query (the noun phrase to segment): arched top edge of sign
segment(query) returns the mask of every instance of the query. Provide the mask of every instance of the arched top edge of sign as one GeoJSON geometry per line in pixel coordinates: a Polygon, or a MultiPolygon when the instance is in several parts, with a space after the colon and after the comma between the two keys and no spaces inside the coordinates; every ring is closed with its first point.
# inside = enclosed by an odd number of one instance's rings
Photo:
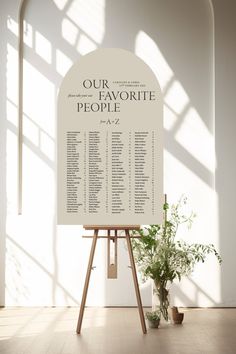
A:
{"type": "MultiPolygon", "coordinates": [[[[125,67],[124,66],[128,61],[132,61],[138,65],[140,65],[141,72],[149,73],[151,79],[153,79],[153,84],[155,84],[156,88],[159,93],[159,101],[163,102],[163,97],[160,85],[156,75],[147,63],[142,59],[138,56],[132,52],[124,49],[118,48],[99,48],[85,55],[80,57],[72,66],[65,75],[63,79],[59,89],[58,98],[63,90],[64,84],[66,87],[68,79],[69,81],[74,73],[81,75],[83,70],[83,65],[86,65],[91,59],[91,62],[99,58],[102,59],[111,57],[115,57],[119,56],[119,64],[120,70],[124,71],[125,67]],[[121,61],[124,60],[124,62],[121,61]]],[[[112,64],[110,67],[106,65],[106,70],[113,70],[115,75],[117,68],[112,68],[112,64]]],[[[96,61],[96,70],[99,77],[99,62],[96,61]]],[[[132,72],[133,66],[129,67],[129,72],[132,72]]],[[[94,76],[93,72],[90,76],[94,76]]]]}

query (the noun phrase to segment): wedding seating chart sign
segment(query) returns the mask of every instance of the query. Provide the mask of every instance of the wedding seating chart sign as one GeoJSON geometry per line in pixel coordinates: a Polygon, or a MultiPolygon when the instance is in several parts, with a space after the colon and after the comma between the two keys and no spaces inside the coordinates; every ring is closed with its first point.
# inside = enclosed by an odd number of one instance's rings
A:
{"type": "Polygon", "coordinates": [[[83,224],[110,225],[153,224],[161,222],[162,218],[163,186],[163,146],[162,141],[163,119],[163,104],[161,90],[155,75],[147,65],[139,58],[130,52],[120,49],[99,49],[82,57],[72,67],[63,79],[58,98],[57,157],[57,214],[58,224],[83,224]]]}

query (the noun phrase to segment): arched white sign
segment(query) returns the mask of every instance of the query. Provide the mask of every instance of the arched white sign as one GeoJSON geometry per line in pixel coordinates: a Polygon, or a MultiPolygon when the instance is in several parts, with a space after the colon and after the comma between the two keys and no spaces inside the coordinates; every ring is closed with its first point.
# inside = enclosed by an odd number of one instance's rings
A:
{"type": "Polygon", "coordinates": [[[160,222],[162,218],[163,184],[163,165],[162,161],[163,149],[162,139],[163,121],[163,105],[160,87],[154,74],[148,66],[139,58],[130,52],[120,49],[99,49],[83,57],[69,70],[64,79],[61,86],[58,99],[58,143],[57,147],[58,179],[58,224],[80,224],[113,225],[148,224],[155,224],[160,222]]]}

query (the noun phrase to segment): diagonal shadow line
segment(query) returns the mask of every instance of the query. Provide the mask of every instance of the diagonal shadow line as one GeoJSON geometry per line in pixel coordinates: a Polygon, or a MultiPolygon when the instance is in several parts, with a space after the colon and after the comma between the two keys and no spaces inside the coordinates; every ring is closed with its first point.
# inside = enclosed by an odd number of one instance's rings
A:
{"type": "MultiPolygon", "coordinates": [[[[20,326],[13,335],[10,336],[11,340],[22,332],[30,322],[36,318],[42,313],[43,310],[42,306],[37,312],[30,316],[30,318],[25,322],[24,323],[24,324],[20,326]]],[[[14,313],[14,319],[17,318],[14,313]]],[[[17,323],[14,323],[14,325],[17,325],[17,323]]]]}
{"type": "MultiPolygon", "coordinates": [[[[175,283],[173,283],[173,289],[175,293],[174,292],[173,297],[178,297],[184,302],[186,301],[191,302],[196,302],[196,298],[195,301],[194,301],[189,297],[182,291],[181,286],[177,286],[177,284],[175,283]]],[[[210,301],[215,305],[219,304],[208,294],[195,282],[189,277],[187,277],[188,281],[190,281],[195,288],[196,291],[201,293],[202,294],[210,301]]]]}
{"type": "MultiPolygon", "coordinates": [[[[25,60],[55,85],[59,86],[63,77],[60,73],[58,73],[54,66],[50,63],[46,62],[42,57],[35,52],[35,47],[32,48],[25,43],[24,43],[24,52],[26,55],[28,57],[23,59],[25,60]]],[[[63,53],[71,60],[73,65],[75,55],[79,56],[81,55],[76,48],[76,46],[69,43],[61,36],[61,41],[55,42],[55,38],[50,42],[53,50],[61,48],[63,42],[63,53]]],[[[17,36],[9,30],[8,33],[8,41],[11,46],[17,51],[17,36]]],[[[76,24],[74,24],[77,28],[79,32],[78,35],[84,34],[92,42],[98,47],[97,42],[90,38],[88,34],[84,31],[76,24]]],[[[33,31],[37,30],[37,26],[33,31]]]]}
{"type": "MultiPolygon", "coordinates": [[[[55,138],[51,135],[43,128],[37,123],[36,122],[35,120],[30,117],[27,113],[23,112],[23,116],[27,118],[38,130],[44,134],[50,139],[54,142],[55,138]]],[[[13,102],[10,98],[7,98],[7,101],[12,105],[16,108],[14,109],[18,109],[18,108],[17,104],[13,102]]]]}
{"type": "Polygon", "coordinates": [[[164,132],[165,147],[171,155],[172,153],[173,155],[173,151],[175,152],[174,157],[179,160],[178,161],[182,163],[193,172],[196,176],[200,178],[211,188],[212,188],[213,184],[213,175],[211,171],[206,168],[206,167],[184,148],[175,140],[171,139],[171,135],[169,132],[165,131],[164,132]],[[187,166],[186,161],[188,161],[188,165],[187,166]]]}
{"type": "Polygon", "coordinates": [[[189,101],[184,107],[181,112],[179,114],[175,112],[173,108],[172,108],[166,103],[164,103],[164,107],[165,105],[175,116],[176,114],[177,119],[175,123],[174,123],[172,127],[169,131],[172,135],[173,137],[176,134],[184,122],[185,117],[187,113],[191,108],[192,107],[189,101]]]}
{"type": "MultiPolygon", "coordinates": [[[[52,67],[52,65],[45,61],[42,57],[37,54],[33,48],[31,48],[24,43],[24,62],[26,62],[30,64],[35,69],[48,80],[52,83],[56,85],[59,85],[62,79],[62,75],[57,72],[55,68],[52,67]],[[27,54],[27,59],[26,57],[27,54]]],[[[17,49],[17,38],[13,33],[9,31],[8,42],[16,51],[17,49]]]]}
{"type": "Polygon", "coordinates": [[[215,305],[216,304],[218,303],[214,300],[213,299],[213,298],[204,291],[194,280],[189,277],[188,276],[188,280],[194,285],[196,289],[202,293],[202,294],[208,298],[208,300],[212,301],[215,305]]]}
{"type": "MultiPolygon", "coordinates": [[[[3,353],[8,352],[7,349],[9,345],[9,341],[11,342],[11,346],[17,349],[17,352],[24,353],[29,352],[28,349],[32,348],[34,344],[35,340],[36,341],[38,345],[38,339],[41,335],[44,339],[45,337],[45,333],[53,333],[54,331],[56,322],[60,321],[60,320],[68,310],[69,309],[63,309],[65,310],[59,312],[56,317],[54,317],[52,321],[47,325],[46,326],[44,330],[37,333],[27,333],[27,345],[23,342],[19,344],[19,337],[24,330],[27,326],[29,324],[33,321],[38,317],[43,314],[44,309],[40,308],[37,312],[37,313],[33,315],[19,328],[17,330],[13,335],[9,336],[4,342],[0,349],[2,354],[3,353]],[[2,351],[2,350],[7,350],[3,352],[2,351]]],[[[48,338],[49,342],[47,343],[46,344],[50,345],[51,338],[48,338]]],[[[44,342],[43,340],[43,345],[45,345],[45,340],[44,342]]]]}
{"type": "MultiPolygon", "coordinates": [[[[26,146],[33,152],[43,161],[52,169],[54,169],[55,166],[55,162],[51,160],[35,145],[26,137],[24,135],[24,139],[23,141],[26,146]]],[[[7,128],[16,135],[17,135],[17,129],[12,123],[8,121],[7,124],[8,127],[7,128]]]]}
{"type": "Polygon", "coordinates": [[[68,310],[68,309],[65,308],[62,312],[60,311],[52,321],[46,326],[44,330],[39,333],[36,334],[31,336],[32,341],[29,342],[26,349],[24,352],[28,352],[28,348],[30,348],[34,347],[34,343],[36,342],[38,348],[38,337],[41,337],[41,335],[43,339],[40,345],[44,346],[43,347],[43,352],[47,354],[51,354],[50,350],[52,341],[51,336],[47,336],[47,338],[45,341],[45,333],[49,334],[47,333],[53,334],[55,330],[55,324],[59,322],[68,310]],[[44,351],[45,344],[46,346],[45,350],[44,351]]]}
{"type": "MultiPolygon", "coordinates": [[[[7,234],[6,237],[9,241],[13,244],[21,251],[31,260],[42,270],[51,278],[53,278],[53,274],[48,271],[42,264],[29,253],[13,239],[7,234]]],[[[62,291],[78,305],[79,305],[79,303],[63,286],[58,280],[57,282],[57,286],[59,286],[62,291]]]]}

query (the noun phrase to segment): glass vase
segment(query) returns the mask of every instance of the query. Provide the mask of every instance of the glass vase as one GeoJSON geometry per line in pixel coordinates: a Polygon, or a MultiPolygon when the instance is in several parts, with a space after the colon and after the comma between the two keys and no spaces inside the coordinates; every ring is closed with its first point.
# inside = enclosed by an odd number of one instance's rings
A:
{"type": "Polygon", "coordinates": [[[155,311],[158,309],[160,310],[161,314],[165,321],[169,322],[169,315],[168,311],[169,305],[169,290],[167,287],[167,282],[165,281],[158,281],[154,280],[153,285],[153,291],[152,306],[152,310],[155,311]]]}

